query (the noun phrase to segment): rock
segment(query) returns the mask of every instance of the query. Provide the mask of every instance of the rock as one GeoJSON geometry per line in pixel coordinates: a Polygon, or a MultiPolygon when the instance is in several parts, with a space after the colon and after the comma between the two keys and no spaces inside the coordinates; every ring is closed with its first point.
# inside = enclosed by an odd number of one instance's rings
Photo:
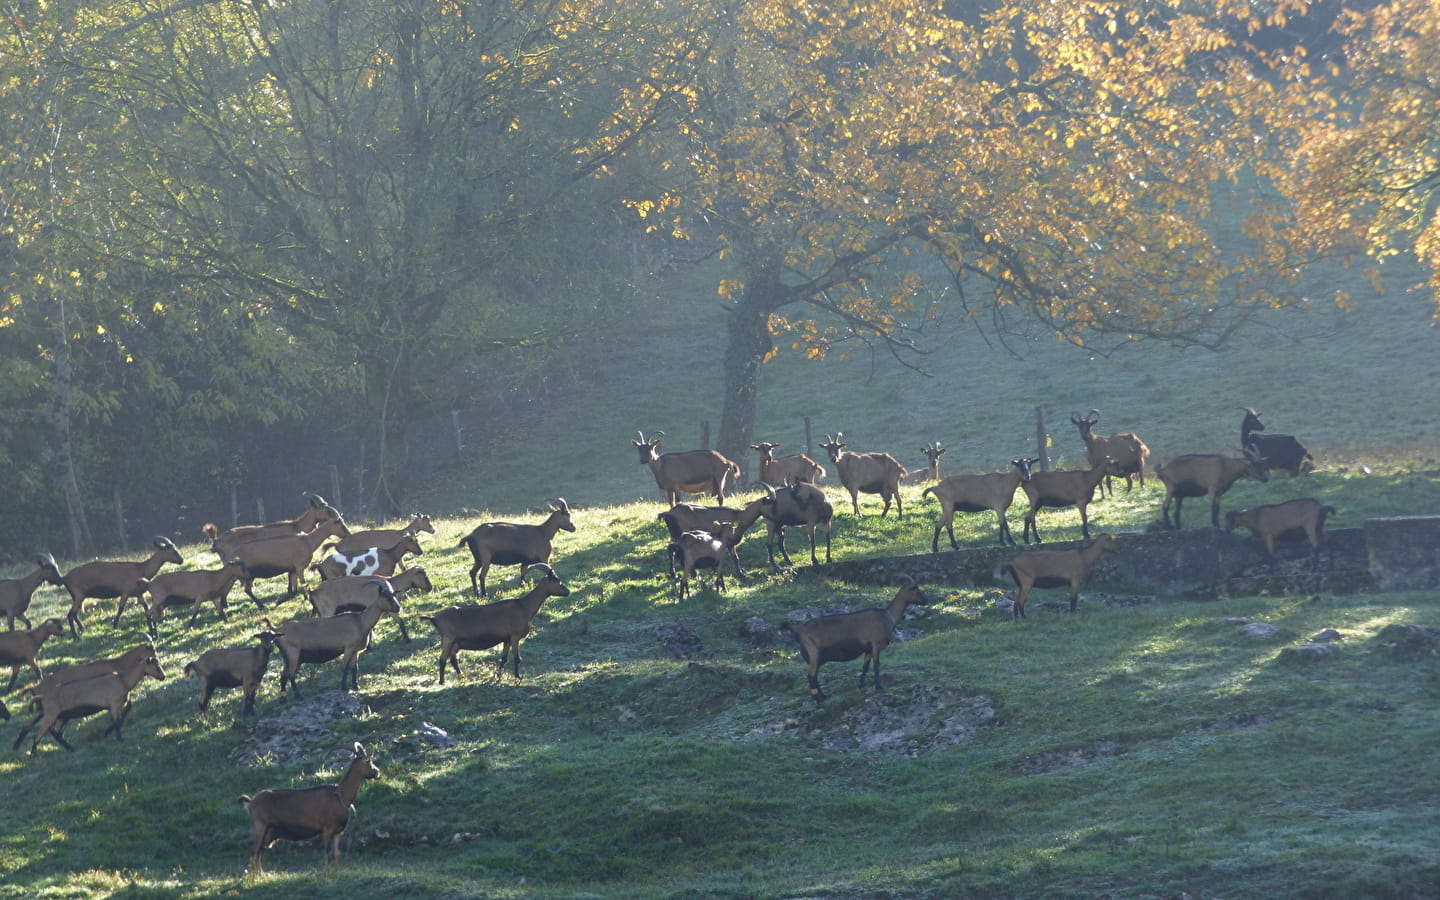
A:
{"type": "Polygon", "coordinates": [[[665,623],[655,627],[655,632],[661,643],[667,657],[677,660],[686,660],[705,655],[710,652],[697,632],[689,626],[681,623],[665,623]]]}
{"type": "Polygon", "coordinates": [[[1258,640],[1275,640],[1281,637],[1283,631],[1279,627],[1268,623],[1250,623],[1241,629],[1242,634],[1258,640]]]}
{"type": "Polygon", "coordinates": [[[1335,646],[1331,643],[1312,643],[1283,648],[1280,654],[1282,658],[1297,659],[1314,659],[1330,655],[1336,652],[1335,646]]]}
{"type": "Polygon", "coordinates": [[[1311,638],[1311,643],[1330,643],[1340,641],[1344,639],[1343,635],[1335,629],[1326,629],[1311,638]]]}
{"type": "Polygon", "coordinates": [[[744,623],[744,629],[749,638],[752,649],[761,650],[773,646],[775,639],[775,631],[763,617],[753,616],[746,619],[744,623]]]}

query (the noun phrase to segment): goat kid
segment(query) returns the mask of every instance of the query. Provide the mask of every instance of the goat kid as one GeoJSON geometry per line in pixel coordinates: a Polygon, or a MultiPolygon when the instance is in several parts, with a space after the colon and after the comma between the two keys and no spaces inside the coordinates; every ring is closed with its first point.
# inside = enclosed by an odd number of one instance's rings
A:
{"type": "Polygon", "coordinates": [[[339,783],[296,789],[266,789],[252,797],[242,794],[238,799],[249,814],[253,839],[250,857],[250,873],[262,873],[261,854],[279,840],[309,840],[319,836],[327,871],[332,864],[337,872],[340,867],[340,842],[348,823],[354,802],[364,781],[380,777],[381,773],[373,762],[373,755],[356,741],[349,767],[339,783]]]}
{"type": "Polygon", "coordinates": [[[849,661],[864,654],[865,659],[859,678],[859,685],[863,689],[867,671],[874,665],[874,689],[882,690],[880,679],[880,653],[893,639],[896,627],[909,606],[925,604],[929,600],[912,581],[900,589],[887,607],[816,617],[798,626],[788,621],[781,623],[781,629],[789,632],[799,641],[801,656],[808,665],[808,680],[812,697],[818,705],[826,699],[818,680],[818,668],[826,662],[849,661]]]}
{"type": "Polygon", "coordinates": [[[414,535],[404,534],[391,545],[371,547],[347,553],[337,550],[320,562],[309,567],[319,574],[322,580],[344,576],[359,576],[378,575],[384,578],[392,575],[401,564],[406,555],[423,555],[423,550],[414,535]]]}

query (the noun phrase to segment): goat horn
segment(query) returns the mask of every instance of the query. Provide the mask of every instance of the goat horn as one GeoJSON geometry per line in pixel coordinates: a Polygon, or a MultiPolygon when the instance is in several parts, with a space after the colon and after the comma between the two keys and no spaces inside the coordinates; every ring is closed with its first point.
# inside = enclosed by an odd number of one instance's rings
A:
{"type": "Polygon", "coordinates": [[[1087,417],[1091,419],[1092,423],[1099,421],[1100,415],[1100,410],[1091,408],[1087,417]]]}
{"type": "Polygon", "coordinates": [[[321,508],[328,505],[323,496],[313,493],[308,493],[308,501],[311,506],[315,508],[321,508]]]}
{"type": "Polygon", "coordinates": [[[901,573],[897,576],[900,581],[902,587],[909,586],[913,586],[917,583],[914,577],[907,573],[901,573]]]}
{"type": "Polygon", "coordinates": [[[542,563],[536,563],[531,565],[527,571],[527,577],[531,571],[541,570],[548,578],[552,578],[559,581],[558,576],[548,564],[542,563]]]}

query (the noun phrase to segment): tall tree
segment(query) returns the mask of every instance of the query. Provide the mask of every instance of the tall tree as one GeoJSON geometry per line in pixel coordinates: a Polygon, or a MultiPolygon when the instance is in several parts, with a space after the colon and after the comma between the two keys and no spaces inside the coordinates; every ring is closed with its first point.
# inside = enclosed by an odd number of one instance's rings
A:
{"type": "Polygon", "coordinates": [[[1425,0],[1393,0],[1381,3],[1354,3],[1340,11],[1332,27],[1345,43],[1320,49],[1301,46],[1275,57],[1285,89],[1269,107],[1275,132],[1295,136],[1292,164],[1278,176],[1297,203],[1295,235],[1303,246],[1323,252],[1363,252],[1380,261],[1400,253],[1413,253],[1429,271],[1427,286],[1440,306],[1440,7],[1425,0]]]}
{"type": "Polygon", "coordinates": [[[732,307],[719,450],[738,459],[750,442],[761,367],[780,339],[816,356],[855,340],[880,343],[902,356],[914,348],[907,324],[928,313],[929,298],[944,293],[979,322],[1031,321],[1072,342],[1155,339],[1214,346],[1261,304],[1285,302],[1282,287],[1294,264],[1271,239],[1277,210],[1253,204],[1250,247],[1223,232],[1217,202],[1234,202],[1225,186],[1264,172],[1266,144],[1256,141],[1253,64],[1227,28],[1246,4],[1175,1],[1130,5],[1103,2],[995,3],[985,13],[956,20],[937,2],[825,0],[814,3],[696,3],[685,35],[705,52],[697,69],[694,111],[683,123],[688,171],[657,199],[636,205],[658,228],[713,242],[730,268],[717,285],[732,307]]]}

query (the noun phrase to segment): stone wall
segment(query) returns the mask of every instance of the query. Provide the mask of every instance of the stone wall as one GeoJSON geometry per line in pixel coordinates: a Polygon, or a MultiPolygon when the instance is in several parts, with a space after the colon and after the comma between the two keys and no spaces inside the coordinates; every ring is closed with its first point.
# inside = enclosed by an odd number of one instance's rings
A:
{"type": "MultiPolygon", "coordinates": [[[[1112,588],[1208,598],[1231,594],[1320,592],[1351,593],[1377,589],[1408,589],[1440,585],[1440,517],[1417,519],[1375,519],[1360,528],[1330,530],[1314,568],[1309,546],[1303,538],[1278,542],[1273,561],[1260,542],[1244,531],[1229,533],[1212,528],[1142,533],[1117,533],[1115,548],[1100,558],[1086,583],[1112,588]],[[1376,553],[1377,541],[1385,544],[1382,552],[1376,553]]],[[[1012,584],[999,568],[1024,548],[1002,548],[993,545],[955,551],[841,561],[800,569],[801,574],[859,584],[888,584],[907,574],[923,584],[1009,588],[1012,584]]],[[[1045,543],[1044,548],[1066,549],[1082,546],[1083,542],[1045,543]]]]}

